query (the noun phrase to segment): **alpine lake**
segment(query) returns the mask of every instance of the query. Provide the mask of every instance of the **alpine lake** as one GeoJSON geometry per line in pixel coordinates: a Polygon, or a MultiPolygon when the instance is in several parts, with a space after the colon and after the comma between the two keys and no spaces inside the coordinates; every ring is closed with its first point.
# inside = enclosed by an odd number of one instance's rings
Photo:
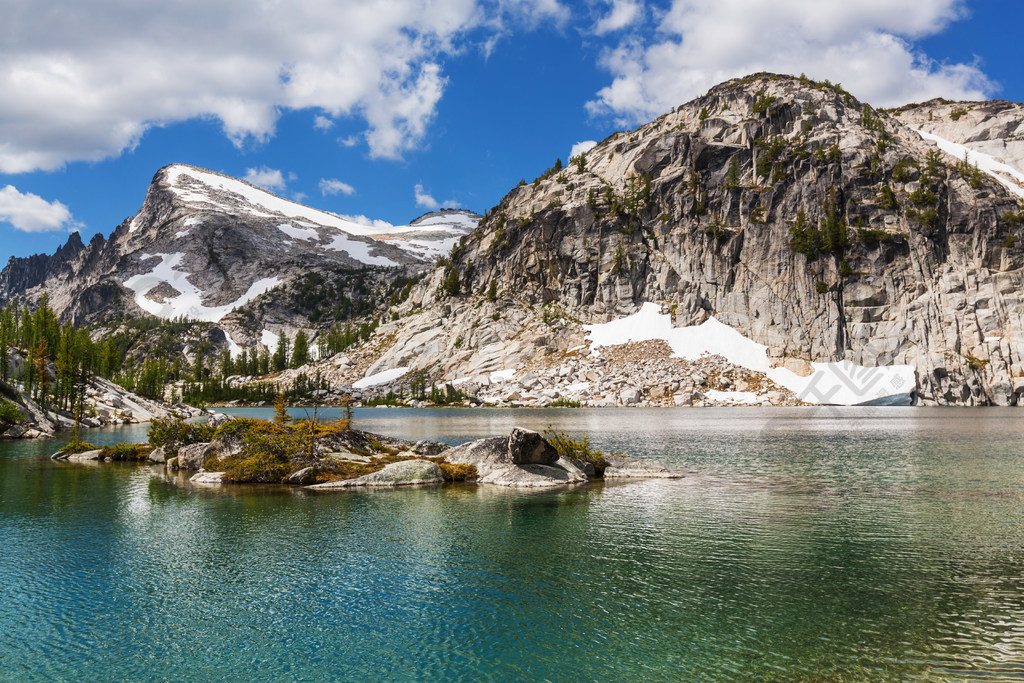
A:
{"type": "MultiPolygon", "coordinates": [[[[605,450],[651,458],[691,473],[685,479],[628,481],[540,493],[459,484],[427,489],[314,493],[281,487],[188,485],[158,467],[116,463],[91,466],[50,461],[65,439],[0,443],[0,680],[549,680],[553,681],[882,680],[994,680],[1024,677],[1024,411],[1012,409],[822,408],[625,409],[356,409],[355,427],[398,437],[458,442],[508,433],[512,426],[565,431],[605,450]]],[[[82,438],[100,444],[145,440],[146,426],[86,431],[82,438]]],[[[224,411],[270,418],[270,409],[224,411]]]]}

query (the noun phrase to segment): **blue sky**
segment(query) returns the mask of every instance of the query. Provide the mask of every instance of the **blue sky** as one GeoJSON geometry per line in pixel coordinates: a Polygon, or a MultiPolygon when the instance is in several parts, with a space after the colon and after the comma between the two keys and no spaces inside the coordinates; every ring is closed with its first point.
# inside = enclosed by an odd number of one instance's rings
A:
{"type": "Polygon", "coordinates": [[[279,194],[329,211],[402,224],[439,205],[459,206],[483,212],[521,179],[532,179],[579,141],[602,139],[615,130],[634,126],[702,93],[721,80],[764,69],[832,79],[873,105],[888,106],[942,96],[954,99],[996,97],[1024,102],[1024,83],[1016,34],[1024,21],[1021,3],[944,0],[662,0],[592,0],[570,3],[553,0],[392,0],[261,2],[254,0],[168,0],[157,5],[116,0],[3,0],[5,21],[0,38],[0,258],[52,251],[78,229],[86,241],[97,232],[108,233],[139,207],[154,171],[168,163],[183,162],[257,180],[279,194]]]}

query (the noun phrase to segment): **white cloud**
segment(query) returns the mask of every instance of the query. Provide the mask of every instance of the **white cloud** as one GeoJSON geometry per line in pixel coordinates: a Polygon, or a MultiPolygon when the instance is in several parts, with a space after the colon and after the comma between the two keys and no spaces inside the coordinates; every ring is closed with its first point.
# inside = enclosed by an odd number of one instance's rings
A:
{"type": "Polygon", "coordinates": [[[29,232],[39,232],[77,230],[79,226],[74,220],[68,208],[59,201],[48,202],[36,194],[19,192],[14,186],[8,185],[0,190],[0,220],[8,223],[18,230],[29,232]]]}
{"type": "Polygon", "coordinates": [[[340,144],[346,147],[354,147],[359,143],[360,139],[359,136],[351,135],[346,137],[338,140],[340,144]]]}
{"type": "Polygon", "coordinates": [[[455,199],[450,199],[440,202],[437,200],[423,188],[422,184],[417,183],[414,188],[414,195],[417,206],[427,209],[429,211],[434,211],[443,208],[459,208],[461,205],[459,201],[455,199]]]}
{"type": "Polygon", "coordinates": [[[314,119],[314,129],[322,131],[326,131],[334,126],[334,122],[329,118],[321,115],[317,115],[314,119]]]}
{"type": "Polygon", "coordinates": [[[225,134],[238,145],[270,139],[282,110],[315,109],[325,120],[356,117],[364,121],[371,157],[396,158],[422,141],[446,82],[439,63],[464,49],[471,31],[474,41],[503,30],[506,22],[527,25],[564,21],[569,11],[555,0],[394,0],[262,2],[235,0],[133,4],[118,0],[5,0],[3,7],[4,27],[0,63],[0,171],[10,173],[59,168],[68,161],[105,159],[136,146],[148,128],[196,118],[219,120],[225,134]]]}
{"type": "Polygon", "coordinates": [[[604,53],[600,63],[614,76],[611,84],[598,92],[598,97],[587,105],[592,115],[612,114],[622,122],[635,123],[649,119],[699,95],[718,82],[760,71],[791,73],[839,82],[856,96],[878,106],[889,106],[941,96],[956,99],[983,99],[994,86],[974,64],[936,64],[907,41],[935,34],[962,15],[962,0],[778,0],[768,3],[757,0],[675,0],[648,34],[658,39],[644,41],[632,35],[604,53]]]}
{"type": "Polygon", "coordinates": [[[323,195],[336,195],[338,194],[351,195],[355,193],[355,188],[347,183],[336,179],[321,179],[319,182],[319,189],[323,195]]]}
{"type": "Polygon", "coordinates": [[[286,180],[283,172],[277,169],[272,169],[266,166],[261,166],[256,168],[248,168],[244,177],[244,180],[254,185],[273,191],[282,191],[286,188],[288,180],[294,180],[296,176],[291,172],[286,180]]]}
{"type": "Polygon", "coordinates": [[[357,215],[340,215],[342,219],[350,221],[363,226],[375,228],[386,231],[394,227],[391,223],[380,219],[371,219],[364,215],[361,214],[357,215]]]}
{"type": "Polygon", "coordinates": [[[425,191],[421,184],[416,184],[414,188],[414,195],[417,206],[431,210],[436,210],[440,207],[440,203],[435,198],[425,191]]]}
{"type": "Polygon", "coordinates": [[[643,11],[643,6],[641,2],[634,0],[612,0],[609,12],[596,23],[593,30],[595,34],[602,35],[621,30],[634,24],[640,19],[643,11]]]}
{"type": "Polygon", "coordinates": [[[581,154],[585,153],[597,145],[597,142],[592,140],[588,140],[586,141],[582,141],[575,143],[572,147],[568,158],[572,159],[581,154]]]}

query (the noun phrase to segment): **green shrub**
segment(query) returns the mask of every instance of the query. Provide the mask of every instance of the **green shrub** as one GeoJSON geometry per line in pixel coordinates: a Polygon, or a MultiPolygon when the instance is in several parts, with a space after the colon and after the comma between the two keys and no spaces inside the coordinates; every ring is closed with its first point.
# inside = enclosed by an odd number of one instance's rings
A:
{"type": "Polygon", "coordinates": [[[895,194],[889,185],[884,185],[880,188],[878,203],[881,208],[890,210],[894,210],[898,207],[898,203],[895,194]]]}
{"type": "Polygon", "coordinates": [[[196,443],[209,442],[217,431],[215,427],[208,424],[187,422],[181,418],[156,418],[150,424],[148,437],[150,446],[154,448],[162,447],[170,451],[175,451],[184,446],[196,443]]]}
{"type": "Polygon", "coordinates": [[[0,426],[4,429],[19,423],[24,419],[20,412],[14,404],[9,401],[4,399],[0,399],[0,426]]]}
{"type": "Polygon", "coordinates": [[[935,193],[923,187],[920,187],[910,194],[909,199],[914,206],[921,207],[926,207],[934,205],[936,198],[935,193]]]}
{"type": "Polygon", "coordinates": [[[147,444],[129,444],[126,442],[121,442],[103,448],[101,453],[102,457],[108,460],[133,462],[147,459],[150,453],[153,449],[147,444]]]}
{"type": "Polygon", "coordinates": [[[255,432],[249,432],[244,435],[245,445],[243,451],[235,455],[218,458],[211,458],[211,462],[203,467],[218,469],[224,471],[224,480],[234,482],[271,483],[281,483],[295,469],[290,462],[300,451],[302,446],[301,439],[296,439],[294,435],[273,435],[255,432]]]}
{"type": "Polygon", "coordinates": [[[581,440],[573,439],[563,432],[545,430],[544,435],[545,439],[552,445],[561,457],[565,457],[571,460],[577,460],[591,463],[595,467],[596,476],[601,477],[609,464],[601,451],[595,449],[590,446],[588,437],[584,436],[581,440]]]}
{"type": "Polygon", "coordinates": [[[766,114],[771,117],[774,113],[773,105],[777,99],[773,96],[769,95],[762,91],[757,97],[753,106],[753,114],[758,115],[766,114]]]}
{"type": "Polygon", "coordinates": [[[905,183],[913,180],[918,170],[918,164],[913,158],[905,158],[896,163],[892,171],[892,179],[896,182],[905,183]]]}
{"type": "Polygon", "coordinates": [[[63,451],[70,455],[96,450],[96,446],[90,443],[79,440],[73,440],[63,447],[63,451]]]}
{"type": "Polygon", "coordinates": [[[889,233],[883,230],[871,229],[857,229],[858,237],[862,243],[872,246],[893,241],[893,236],[889,233]]]}
{"type": "Polygon", "coordinates": [[[920,211],[909,207],[906,212],[907,219],[915,220],[925,227],[930,228],[934,228],[938,223],[939,216],[937,210],[932,207],[920,211]]]}

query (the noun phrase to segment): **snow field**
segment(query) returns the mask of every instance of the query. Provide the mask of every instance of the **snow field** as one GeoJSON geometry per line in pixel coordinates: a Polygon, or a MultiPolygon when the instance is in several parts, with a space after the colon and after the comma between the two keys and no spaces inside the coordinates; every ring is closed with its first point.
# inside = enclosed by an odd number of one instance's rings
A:
{"type": "MultiPolygon", "coordinates": [[[[811,363],[814,372],[804,378],[785,368],[772,367],[767,355],[767,346],[757,343],[712,317],[700,325],[678,328],[673,326],[670,315],[661,313],[658,305],[648,302],[635,314],[603,324],[584,325],[593,353],[599,353],[600,347],[661,339],[671,346],[674,356],[693,361],[705,353],[722,356],[732,364],[765,374],[775,383],[794,392],[799,399],[808,403],[839,405],[878,404],[910,405],[910,394],[917,384],[913,367],[906,365],[871,368],[856,365],[848,361],[837,363],[811,363]]],[[[731,391],[728,400],[743,400],[731,391]]]]}

